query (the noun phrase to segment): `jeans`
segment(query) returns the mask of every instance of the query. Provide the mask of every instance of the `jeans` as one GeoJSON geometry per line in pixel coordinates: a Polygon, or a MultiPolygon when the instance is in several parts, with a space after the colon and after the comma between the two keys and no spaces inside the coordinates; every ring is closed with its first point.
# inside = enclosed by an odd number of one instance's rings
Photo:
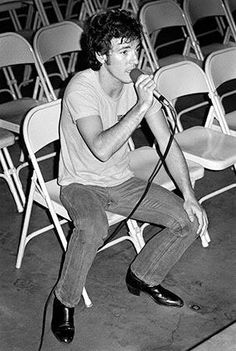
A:
{"type": "MultiPolygon", "coordinates": [[[[134,177],[115,187],[104,187],[85,185],[74,183],[61,188],[61,200],[68,212],[74,224],[73,232],[69,241],[60,277],[55,290],[55,294],[60,301],[68,307],[73,307],[79,302],[86,279],[87,274],[94,260],[98,249],[103,243],[108,234],[109,227],[105,211],[109,211],[126,216],[130,213],[142,195],[147,183],[134,177]]],[[[183,200],[175,194],[156,184],[152,184],[146,196],[131,218],[166,227],[162,231],[150,239],[131,264],[131,270],[138,278],[153,286],[161,283],[170,270],[196,238],[198,225],[197,220],[191,223],[183,207],[183,200]]]]}

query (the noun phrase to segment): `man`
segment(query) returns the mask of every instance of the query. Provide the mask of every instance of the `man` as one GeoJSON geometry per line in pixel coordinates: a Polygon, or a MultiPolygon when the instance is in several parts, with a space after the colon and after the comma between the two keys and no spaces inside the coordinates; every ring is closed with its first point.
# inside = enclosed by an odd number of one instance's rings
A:
{"type": "MultiPolygon", "coordinates": [[[[95,257],[97,250],[103,243],[109,232],[105,210],[128,216],[143,193],[146,186],[146,181],[135,178],[129,167],[129,148],[127,143],[129,138],[145,117],[162,153],[164,153],[170,136],[170,132],[159,103],[153,96],[155,85],[152,76],[141,74],[134,85],[129,74],[137,66],[141,35],[140,26],[126,11],[112,10],[92,16],[85,28],[85,34],[91,68],[78,73],[72,78],[64,94],[60,129],[61,149],[59,180],[61,187],[61,200],[74,223],[74,229],[69,242],[59,281],[56,286],[53,306],[52,331],[59,341],[66,343],[72,342],[75,330],[73,318],[74,308],[79,302],[86,277],[95,257]]],[[[194,197],[184,156],[174,139],[165,161],[183,196],[183,200],[160,186],[152,184],[150,190],[133,215],[134,219],[164,226],[164,230],[148,242],[129,267],[126,278],[126,283],[130,292],[137,295],[145,291],[156,303],[166,306],[183,307],[182,299],[160,285],[169,271],[195,239],[207,229],[207,216],[194,197]]]]}

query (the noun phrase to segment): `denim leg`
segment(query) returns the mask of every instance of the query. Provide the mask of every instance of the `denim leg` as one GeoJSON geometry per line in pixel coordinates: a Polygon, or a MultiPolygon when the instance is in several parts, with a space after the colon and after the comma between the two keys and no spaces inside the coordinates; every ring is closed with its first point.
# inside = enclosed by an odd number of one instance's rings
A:
{"type": "Polygon", "coordinates": [[[106,201],[105,190],[104,191],[104,196],[98,197],[95,192],[90,190],[89,187],[79,184],[74,183],[62,188],[61,193],[61,200],[73,221],[74,229],[69,241],[61,274],[55,290],[55,294],[60,301],[68,307],[73,307],[79,302],[86,278],[88,272],[96,255],[97,250],[102,244],[108,233],[108,223],[106,214],[104,209],[106,201]]]}
{"type": "MultiPolygon", "coordinates": [[[[187,248],[193,243],[197,236],[197,231],[198,225],[197,220],[191,223],[183,207],[183,200],[175,194],[160,186],[152,184],[146,196],[132,217],[132,218],[153,224],[160,225],[166,227],[163,231],[155,235],[152,239],[147,242],[145,246],[132,262],[131,267],[136,276],[148,284],[153,285],[160,284],[174,264],[179,260],[187,248]]],[[[113,201],[109,207],[109,211],[113,211],[127,216],[135,205],[142,194],[145,187],[146,183],[136,178],[133,178],[117,187],[112,188],[112,196],[113,201]]]]}

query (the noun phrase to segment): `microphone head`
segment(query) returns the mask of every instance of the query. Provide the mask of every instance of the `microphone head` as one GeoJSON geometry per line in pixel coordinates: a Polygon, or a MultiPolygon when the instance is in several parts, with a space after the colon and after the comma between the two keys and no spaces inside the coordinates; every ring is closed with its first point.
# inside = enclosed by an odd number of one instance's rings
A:
{"type": "Polygon", "coordinates": [[[141,69],[135,68],[130,72],[130,76],[133,82],[136,83],[137,80],[140,75],[144,73],[140,70],[141,69]]]}

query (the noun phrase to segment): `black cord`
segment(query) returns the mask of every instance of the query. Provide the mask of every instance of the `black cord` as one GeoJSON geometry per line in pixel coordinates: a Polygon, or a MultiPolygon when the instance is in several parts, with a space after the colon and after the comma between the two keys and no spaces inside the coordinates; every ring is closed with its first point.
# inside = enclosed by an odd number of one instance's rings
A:
{"type": "Polygon", "coordinates": [[[172,144],[177,127],[177,117],[176,112],[174,108],[170,102],[162,96],[159,96],[159,101],[162,105],[167,115],[171,114],[171,116],[174,122],[174,126],[172,131],[171,129],[171,134],[167,145],[163,155],[162,155],[160,151],[158,154],[160,158],[157,163],[148,180],[145,188],[144,191],[139,200],[136,204],[133,209],[127,217],[121,222],[119,224],[112,233],[107,239],[105,239],[103,244],[99,249],[103,248],[106,244],[112,240],[118,233],[127,221],[128,220],[129,220],[140,205],[143,200],[147,194],[152,183],[154,178],[155,178],[164,163],[169,151],[172,144]]]}
{"type": "Polygon", "coordinates": [[[56,282],[52,288],[46,300],[44,307],[43,314],[42,329],[40,338],[40,342],[37,351],[41,351],[43,344],[45,331],[46,321],[47,311],[48,305],[52,296],[59,279],[59,277],[56,282]]]}

